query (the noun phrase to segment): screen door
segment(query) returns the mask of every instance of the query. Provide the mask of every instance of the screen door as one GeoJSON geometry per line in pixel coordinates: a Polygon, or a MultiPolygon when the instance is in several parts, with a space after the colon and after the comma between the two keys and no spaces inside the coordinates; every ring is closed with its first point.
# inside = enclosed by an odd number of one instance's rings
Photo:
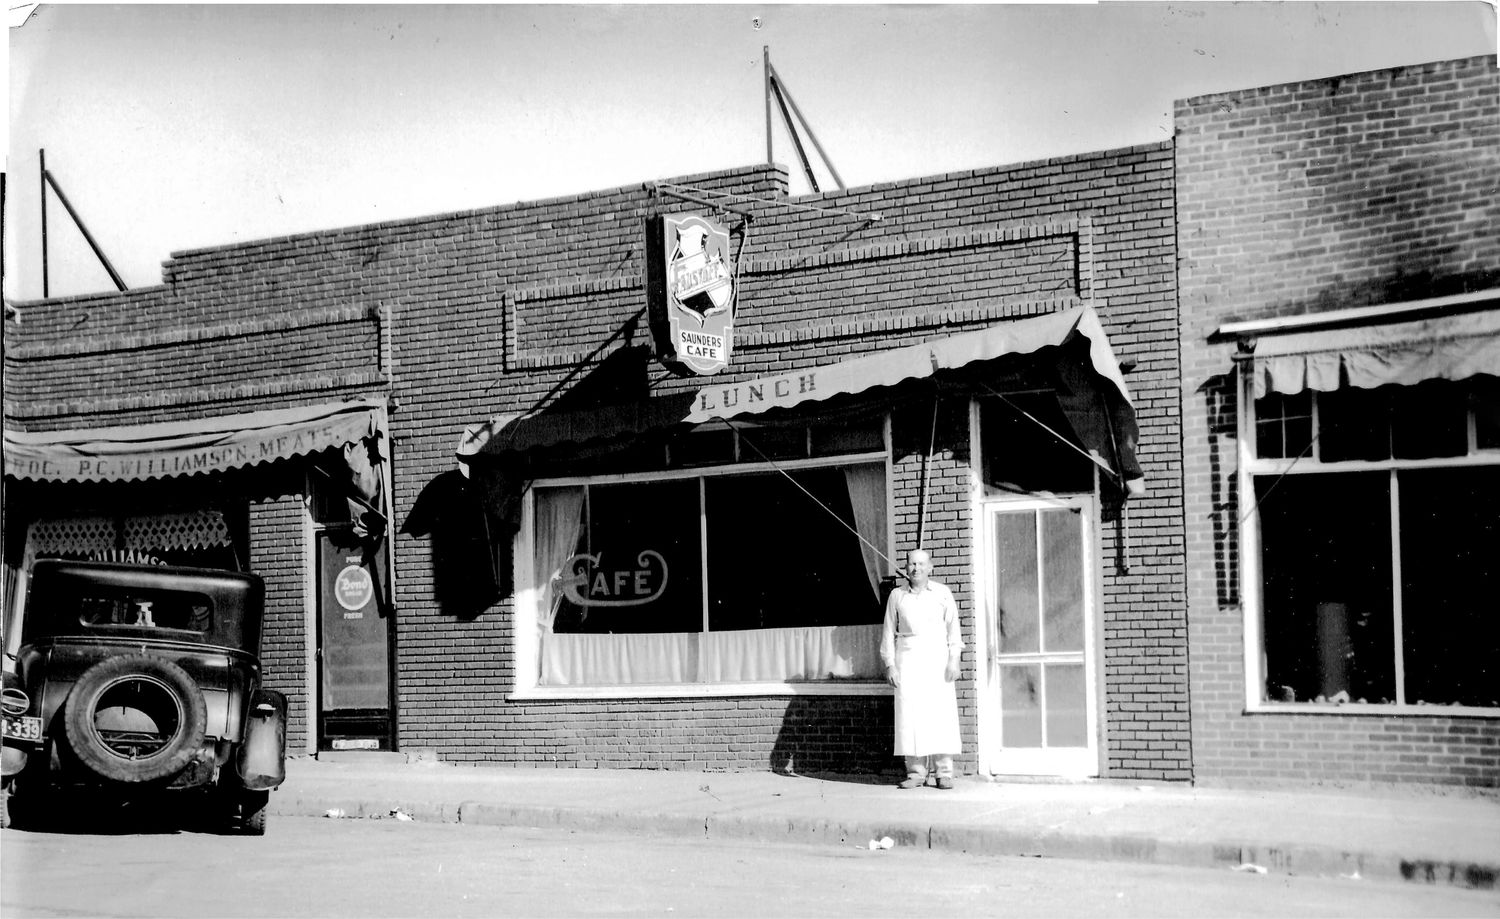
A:
{"type": "Polygon", "coordinates": [[[1092,776],[1099,774],[1095,693],[1094,628],[1095,619],[1092,499],[1080,498],[985,505],[989,631],[988,704],[983,733],[989,770],[997,774],[1092,776]]]}

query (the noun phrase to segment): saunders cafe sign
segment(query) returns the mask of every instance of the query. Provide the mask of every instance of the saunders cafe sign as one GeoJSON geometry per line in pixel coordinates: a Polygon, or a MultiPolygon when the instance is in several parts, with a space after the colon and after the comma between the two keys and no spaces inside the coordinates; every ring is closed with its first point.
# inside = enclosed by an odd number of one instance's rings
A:
{"type": "Polygon", "coordinates": [[[657,215],[647,220],[646,276],[649,320],[658,360],[677,373],[707,375],[721,371],[731,360],[733,315],[736,292],[728,229],[717,223],[695,215],[657,215]]]}

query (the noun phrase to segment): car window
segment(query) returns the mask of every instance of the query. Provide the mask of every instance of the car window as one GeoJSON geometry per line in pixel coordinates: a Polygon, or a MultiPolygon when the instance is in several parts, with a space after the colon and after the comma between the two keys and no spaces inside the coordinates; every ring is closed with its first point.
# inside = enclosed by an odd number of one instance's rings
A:
{"type": "Polygon", "coordinates": [[[204,595],[173,593],[141,594],[87,595],[77,597],[77,614],[81,624],[92,627],[138,627],[144,629],[163,629],[205,632],[211,627],[213,620],[212,602],[204,595]]]}

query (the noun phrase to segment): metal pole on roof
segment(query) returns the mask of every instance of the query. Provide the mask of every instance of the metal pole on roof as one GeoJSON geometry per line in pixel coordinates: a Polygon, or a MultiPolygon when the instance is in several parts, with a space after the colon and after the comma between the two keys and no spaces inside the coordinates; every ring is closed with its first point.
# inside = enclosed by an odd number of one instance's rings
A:
{"type": "Polygon", "coordinates": [[[48,272],[47,211],[45,149],[39,149],[39,173],[41,229],[42,278],[43,290],[43,299],[49,298],[48,272]]]}
{"type": "Polygon", "coordinates": [[[67,212],[116,286],[119,291],[125,291],[127,287],[70,203],[58,184],[43,164],[42,175],[43,179],[44,215],[45,213],[45,195],[46,185],[50,185],[67,212]]]}
{"type": "Polygon", "coordinates": [[[769,46],[763,46],[763,90],[765,101],[766,151],[766,164],[773,164],[772,118],[769,51],[769,46]]]}
{"type": "Polygon", "coordinates": [[[798,133],[787,106],[779,80],[775,75],[773,70],[771,78],[771,88],[775,96],[785,124],[799,158],[812,191],[816,194],[820,191],[798,133]]]}
{"type": "Polygon", "coordinates": [[[835,167],[822,147],[811,127],[797,105],[789,89],[772,67],[771,72],[780,92],[784,95],[793,112],[807,134],[815,149],[840,190],[844,190],[845,186],[835,167]]]}

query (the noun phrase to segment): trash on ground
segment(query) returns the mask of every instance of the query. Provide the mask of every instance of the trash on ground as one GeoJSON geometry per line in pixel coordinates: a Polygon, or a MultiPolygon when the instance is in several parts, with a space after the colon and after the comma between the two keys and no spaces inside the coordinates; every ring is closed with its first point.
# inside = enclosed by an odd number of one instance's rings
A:
{"type": "Polygon", "coordinates": [[[346,812],[341,808],[331,808],[325,812],[324,816],[327,818],[340,819],[346,817],[346,812]]]}
{"type": "Polygon", "coordinates": [[[394,809],[390,812],[390,816],[398,821],[411,821],[415,818],[398,809],[394,809]]]}
{"type": "Polygon", "coordinates": [[[1267,873],[1267,869],[1265,867],[1251,863],[1242,863],[1233,870],[1244,872],[1254,873],[1263,875],[1267,873]]]}

